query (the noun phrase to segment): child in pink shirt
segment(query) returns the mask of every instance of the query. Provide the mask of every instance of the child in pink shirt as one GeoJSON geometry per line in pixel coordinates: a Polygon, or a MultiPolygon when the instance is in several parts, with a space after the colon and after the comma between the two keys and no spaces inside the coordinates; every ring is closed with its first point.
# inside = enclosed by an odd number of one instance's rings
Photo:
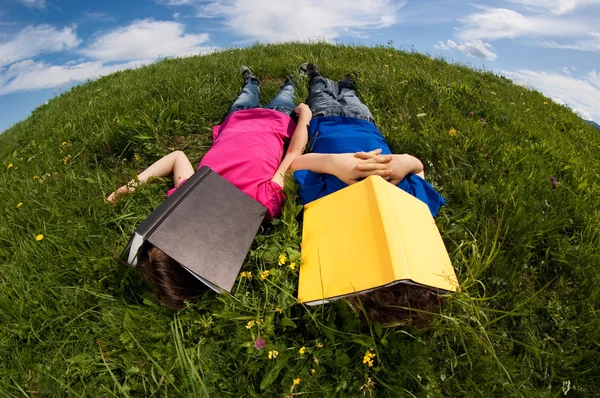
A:
{"type": "MultiPolygon", "coordinates": [[[[259,108],[260,82],[246,67],[241,67],[245,84],[223,123],[213,128],[213,145],[203,158],[198,167],[207,166],[268,209],[265,220],[279,216],[285,199],[283,194],[284,176],[295,158],[302,154],[305,143],[302,137],[307,135],[307,127],[313,115],[307,105],[301,104],[296,107],[294,103],[294,87],[290,79],[266,108],[259,108]],[[283,157],[284,141],[291,139],[287,152],[283,157]],[[293,111],[299,116],[297,125],[290,117],[293,111]]],[[[145,243],[138,253],[137,268],[143,277],[153,288],[160,302],[168,308],[177,309],[184,307],[186,300],[194,300],[200,296],[206,287],[177,262],[153,245],[145,243]]],[[[183,152],[175,151],[162,158],[138,175],[137,180],[133,180],[119,188],[106,198],[114,205],[119,195],[133,192],[138,184],[145,183],[149,178],[172,175],[175,187],[169,191],[168,196],[189,178],[195,171],[191,163],[183,152]]]]}

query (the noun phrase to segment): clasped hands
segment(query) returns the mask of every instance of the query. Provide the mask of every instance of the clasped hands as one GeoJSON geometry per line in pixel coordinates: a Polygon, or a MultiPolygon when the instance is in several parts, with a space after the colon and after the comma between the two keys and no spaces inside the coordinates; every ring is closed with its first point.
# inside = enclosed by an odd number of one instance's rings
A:
{"type": "Polygon", "coordinates": [[[419,159],[407,154],[403,154],[381,155],[381,149],[377,149],[372,151],[343,154],[337,154],[333,163],[334,171],[334,175],[342,181],[349,185],[357,182],[361,179],[373,175],[379,175],[394,185],[397,185],[407,174],[418,174],[423,172],[423,166],[419,159]]]}

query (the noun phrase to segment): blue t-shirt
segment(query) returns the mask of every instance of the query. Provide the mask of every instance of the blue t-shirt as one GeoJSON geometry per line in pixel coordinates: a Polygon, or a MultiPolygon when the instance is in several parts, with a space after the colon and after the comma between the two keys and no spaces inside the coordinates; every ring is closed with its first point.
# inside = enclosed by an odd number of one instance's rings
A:
{"type": "MultiPolygon", "coordinates": [[[[310,121],[308,151],[315,153],[352,153],[362,151],[366,152],[381,148],[383,154],[392,154],[392,153],[384,138],[373,123],[362,119],[340,116],[329,116],[325,117],[318,117],[310,121]]],[[[308,170],[297,170],[294,174],[295,179],[300,186],[299,194],[303,205],[344,188],[346,184],[333,175],[315,173],[308,170]]],[[[419,176],[415,175],[407,175],[397,186],[427,204],[433,216],[437,214],[440,207],[446,203],[444,199],[429,183],[419,176]]]]}

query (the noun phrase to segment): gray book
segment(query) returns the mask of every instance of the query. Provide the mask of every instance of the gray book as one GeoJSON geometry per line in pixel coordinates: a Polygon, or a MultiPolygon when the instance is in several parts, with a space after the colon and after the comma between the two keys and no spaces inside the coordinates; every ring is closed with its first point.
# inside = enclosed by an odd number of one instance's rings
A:
{"type": "Polygon", "coordinates": [[[207,167],[202,167],[196,172],[142,222],[133,234],[121,257],[132,265],[136,266],[138,251],[144,242],[148,242],[161,250],[178,262],[193,275],[216,292],[231,291],[256,234],[265,216],[266,208],[207,167]]]}

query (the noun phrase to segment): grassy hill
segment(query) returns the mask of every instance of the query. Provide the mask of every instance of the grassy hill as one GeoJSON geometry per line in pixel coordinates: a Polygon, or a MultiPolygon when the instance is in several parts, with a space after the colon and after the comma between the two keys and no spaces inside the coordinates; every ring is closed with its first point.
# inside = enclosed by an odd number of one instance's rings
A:
{"type": "MultiPolygon", "coordinates": [[[[32,115],[0,136],[0,283],[0,391],[2,396],[277,396],[307,392],[312,396],[507,396],[593,396],[600,392],[600,176],[600,135],[568,109],[492,73],[483,73],[418,54],[409,54],[389,48],[344,47],[321,44],[286,44],[225,51],[207,56],[163,61],[137,70],[117,73],[75,88],[35,110],[32,115]],[[263,81],[263,98],[272,98],[284,76],[306,60],[316,62],[327,77],[340,78],[353,69],[361,73],[357,88],[394,151],[412,153],[424,161],[429,180],[449,201],[436,218],[463,290],[445,301],[443,309],[428,328],[363,326],[344,302],[309,309],[294,303],[298,271],[277,264],[280,253],[298,261],[301,224],[298,201],[290,185],[283,220],[260,231],[242,269],[254,273],[253,281],[241,277],[231,296],[209,294],[178,313],[163,309],[132,269],[116,260],[133,230],[163,199],[170,181],[149,184],[111,208],[103,198],[161,155],[180,148],[196,163],[210,146],[210,127],[220,122],[240,87],[239,64],[248,64],[263,81]],[[376,354],[372,369],[362,362],[368,349],[376,354]],[[252,343],[260,336],[267,346],[259,351],[252,343]],[[272,270],[266,281],[258,278],[264,270],[272,270]]],[[[307,95],[303,86],[298,99],[307,95]]]]}

